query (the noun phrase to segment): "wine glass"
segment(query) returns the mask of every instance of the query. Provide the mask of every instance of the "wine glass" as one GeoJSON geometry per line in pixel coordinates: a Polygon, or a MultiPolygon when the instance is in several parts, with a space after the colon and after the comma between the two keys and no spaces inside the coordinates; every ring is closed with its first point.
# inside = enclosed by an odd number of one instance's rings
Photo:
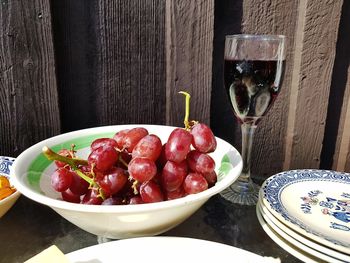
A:
{"type": "Polygon", "coordinates": [[[225,40],[224,71],[224,85],[234,111],[235,116],[241,125],[242,137],[242,149],[241,153],[243,161],[243,168],[240,176],[232,185],[221,193],[223,197],[231,202],[246,205],[256,205],[258,198],[259,186],[252,181],[250,171],[252,142],[254,133],[258,123],[270,108],[279,93],[282,82],[285,65],[285,36],[279,35],[251,35],[244,34],[240,35],[228,35],[225,40]]]}

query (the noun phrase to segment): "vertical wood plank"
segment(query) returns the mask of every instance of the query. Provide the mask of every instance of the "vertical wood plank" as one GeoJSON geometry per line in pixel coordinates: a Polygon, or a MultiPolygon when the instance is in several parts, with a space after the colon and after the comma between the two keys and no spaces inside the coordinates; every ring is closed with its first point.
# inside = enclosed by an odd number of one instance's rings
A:
{"type": "Polygon", "coordinates": [[[164,50],[165,28],[165,1],[157,0],[132,0],[130,1],[98,1],[97,10],[98,14],[96,30],[97,46],[96,86],[97,90],[95,110],[99,124],[146,123],[165,124],[165,54],[164,50]]]}
{"type": "Polygon", "coordinates": [[[322,168],[350,172],[349,151],[350,153],[350,54],[348,51],[350,44],[350,38],[349,40],[350,30],[349,26],[350,20],[350,1],[344,1],[342,8],[342,12],[340,21],[338,37],[337,41],[336,54],[333,71],[332,81],[329,101],[325,136],[321,162],[322,168]]]}
{"type": "Polygon", "coordinates": [[[99,88],[96,81],[97,77],[96,62],[98,53],[96,32],[97,6],[97,1],[73,0],[61,0],[57,1],[51,1],[56,64],[56,71],[58,83],[58,90],[60,107],[62,132],[66,132],[94,126],[96,126],[98,122],[95,109],[95,99],[99,92],[99,88]]]}
{"type": "Polygon", "coordinates": [[[60,129],[59,111],[57,97],[57,92],[51,24],[50,1],[44,0],[23,1],[1,1],[0,8],[0,114],[0,155],[16,156],[26,148],[43,139],[59,133],[60,129]]]}
{"type": "MultiPolygon", "coordinates": [[[[336,149],[333,160],[334,160],[332,169],[339,171],[343,171],[350,172],[350,93],[350,79],[349,77],[346,85],[347,89],[346,90],[345,99],[343,103],[342,112],[340,119],[338,134],[337,138],[336,149]]],[[[350,76],[350,67],[348,71],[348,76],[350,76]]]]}
{"type": "Polygon", "coordinates": [[[303,168],[319,168],[320,164],[320,158],[325,129],[325,124],[327,113],[327,107],[335,55],[337,36],[342,4],[341,0],[334,1],[325,1],[319,2],[307,1],[306,4],[304,34],[301,51],[300,73],[296,78],[299,86],[297,92],[294,96],[297,99],[295,108],[290,108],[289,118],[295,118],[293,126],[289,131],[287,135],[287,151],[290,151],[290,158],[285,161],[284,169],[303,168]]]}
{"type": "Polygon", "coordinates": [[[288,108],[288,115],[286,125],[286,135],[284,165],[284,170],[288,170],[292,157],[293,134],[294,130],[295,123],[296,117],[296,110],[298,98],[299,82],[301,67],[302,52],[304,36],[305,25],[307,5],[307,1],[299,1],[298,11],[299,9],[295,35],[295,44],[294,49],[293,64],[291,76],[291,83],[289,100],[289,104],[285,104],[288,108]]]}
{"type": "Polygon", "coordinates": [[[166,68],[166,74],[167,78],[166,85],[167,102],[166,115],[166,123],[172,125],[179,126],[183,126],[184,111],[185,103],[183,96],[177,93],[182,90],[188,91],[191,95],[191,111],[190,118],[209,124],[210,120],[210,102],[212,78],[212,63],[214,24],[214,0],[197,0],[193,1],[173,0],[166,0],[166,55],[167,61],[166,68]]]}
{"type": "Polygon", "coordinates": [[[164,49],[165,29],[165,3],[159,0],[107,1],[64,0],[60,1],[53,1],[53,10],[59,91],[62,108],[62,127],[64,131],[68,131],[95,126],[114,124],[133,123],[165,123],[165,54],[164,49]]]}
{"type": "Polygon", "coordinates": [[[288,109],[291,85],[292,77],[292,71],[294,64],[294,45],[298,14],[298,1],[290,1],[286,0],[282,1],[272,0],[267,1],[257,0],[245,0],[243,4],[242,29],[242,33],[259,34],[281,34],[286,35],[287,39],[286,44],[286,66],[284,80],[282,84],[281,91],[273,106],[259,124],[255,134],[252,158],[252,173],[254,178],[262,180],[271,175],[282,170],[285,152],[285,146],[284,141],[286,136],[288,109]]]}
{"type": "Polygon", "coordinates": [[[346,86],[343,103],[342,105],[340,118],[339,123],[338,133],[336,142],[335,151],[333,158],[333,164],[332,169],[339,171],[343,171],[350,172],[350,68],[348,64],[347,77],[346,86]]]}

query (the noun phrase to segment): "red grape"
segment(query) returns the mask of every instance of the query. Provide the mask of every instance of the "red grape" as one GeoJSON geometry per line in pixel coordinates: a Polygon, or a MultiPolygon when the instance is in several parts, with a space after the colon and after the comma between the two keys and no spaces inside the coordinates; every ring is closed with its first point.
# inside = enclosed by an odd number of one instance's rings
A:
{"type": "Polygon", "coordinates": [[[169,137],[165,147],[165,155],[167,160],[173,161],[178,163],[181,162],[186,159],[186,157],[190,149],[192,138],[192,137],[191,133],[185,130],[180,128],[175,128],[172,132],[169,137]]]}
{"type": "Polygon", "coordinates": [[[87,192],[89,185],[89,183],[83,179],[78,175],[74,172],[72,172],[72,181],[70,187],[69,186],[70,191],[76,195],[80,195],[79,196],[84,194],[87,192]]]}
{"type": "Polygon", "coordinates": [[[61,167],[62,168],[58,168],[51,176],[51,184],[54,189],[58,192],[62,192],[68,189],[70,186],[72,182],[72,176],[73,176],[71,171],[65,168],[61,167]]]}
{"type": "Polygon", "coordinates": [[[120,149],[124,148],[123,147],[124,142],[124,138],[126,134],[129,130],[130,129],[123,129],[125,130],[121,130],[116,133],[113,138],[117,143],[117,147],[120,149]]]}
{"type": "Polygon", "coordinates": [[[217,175],[215,171],[210,172],[212,173],[206,173],[202,174],[204,178],[205,178],[208,183],[208,187],[211,187],[215,185],[217,181],[217,175]]]}
{"type": "Polygon", "coordinates": [[[66,189],[68,190],[61,192],[62,199],[65,201],[73,203],[80,203],[80,195],[74,194],[70,189],[66,189]]]}
{"type": "Polygon", "coordinates": [[[107,195],[113,195],[115,194],[123,188],[128,179],[128,177],[124,171],[124,170],[120,168],[115,167],[108,171],[107,171],[103,178],[99,179],[98,182],[99,186],[102,188],[103,192],[107,195]]]}
{"type": "Polygon", "coordinates": [[[140,190],[140,194],[143,201],[143,202],[147,203],[151,203],[163,201],[164,199],[164,197],[160,188],[155,182],[151,181],[146,181],[141,184],[140,190]]]}
{"type": "Polygon", "coordinates": [[[142,196],[135,196],[131,198],[130,199],[129,203],[130,205],[137,204],[142,204],[144,203],[141,197],[142,196]]]}
{"type": "Polygon", "coordinates": [[[157,168],[153,160],[146,158],[137,157],[133,159],[129,162],[128,169],[130,175],[133,179],[138,181],[142,183],[143,182],[151,180],[156,174],[157,172],[157,168]]]}
{"type": "Polygon", "coordinates": [[[215,168],[215,161],[208,155],[204,153],[202,153],[196,150],[192,150],[188,155],[187,158],[187,162],[189,166],[190,169],[195,172],[202,173],[211,173],[215,168]]]}
{"type": "Polygon", "coordinates": [[[124,203],[122,198],[118,197],[110,197],[104,200],[103,201],[101,204],[102,205],[123,205],[124,203]]]}
{"type": "Polygon", "coordinates": [[[162,171],[162,185],[165,190],[170,192],[175,190],[181,186],[185,177],[187,174],[188,170],[186,161],[182,161],[181,163],[177,163],[170,161],[168,161],[165,165],[162,171]]]}
{"type": "Polygon", "coordinates": [[[197,173],[189,173],[186,177],[183,184],[183,187],[186,193],[191,194],[193,194],[201,192],[207,189],[208,189],[208,184],[206,180],[201,174],[197,173]]]}
{"type": "Polygon", "coordinates": [[[109,170],[117,162],[119,154],[118,153],[114,147],[108,146],[100,146],[100,147],[96,149],[91,152],[88,158],[89,165],[92,166],[93,163],[97,169],[103,172],[109,170]]]}
{"type": "Polygon", "coordinates": [[[117,147],[117,143],[114,139],[108,138],[100,138],[95,140],[91,143],[91,147],[90,145],[92,151],[102,146],[106,146],[117,147]]]}
{"type": "Polygon", "coordinates": [[[141,139],[147,135],[148,135],[148,131],[145,128],[139,127],[129,130],[124,136],[123,141],[123,148],[127,149],[128,152],[131,153],[136,145],[141,139]]]}
{"type": "Polygon", "coordinates": [[[156,161],[160,155],[162,150],[162,143],[158,136],[151,134],[152,135],[147,135],[144,137],[137,143],[132,152],[132,158],[139,157],[143,157],[148,158],[154,161],[156,161]]]}
{"type": "Polygon", "coordinates": [[[215,151],[217,144],[214,134],[208,126],[202,123],[197,123],[199,124],[194,125],[191,130],[192,138],[192,144],[194,148],[203,153],[206,153],[215,151]]]}
{"type": "Polygon", "coordinates": [[[166,199],[168,200],[172,200],[180,198],[186,196],[186,194],[183,188],[184,187],[180,187],[175,190],[170,192],[168,190],[166,193],[166,199]]]}
{"type": "Polygon", "coordinates": [[[103,201],[103,199],[98,195],[100,194],[98,190],[99,189],[89,189],[87,193],[84,196],[81,202],[82,204],[95,205],[100,205],[103,201]]]}

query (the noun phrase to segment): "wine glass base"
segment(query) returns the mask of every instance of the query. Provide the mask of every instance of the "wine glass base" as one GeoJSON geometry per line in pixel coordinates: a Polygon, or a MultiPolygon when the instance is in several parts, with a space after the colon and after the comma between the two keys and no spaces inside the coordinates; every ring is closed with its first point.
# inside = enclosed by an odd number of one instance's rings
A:
{"type": "Polygon", "coordinates": [[[260,186],[254,183],[250,180],[248,182],[239,180],[235,182],[230,186],[226,189],[221,192],[220,195],[225,199],[232,203],[238,204],[245,205],[253,206],[257,204],[260,186]]]}
{"type": "Polygon", "coordinates": [[[113,239],[108,238],[103,236],[97,236],[97,240],[98,244],[101,244],[112,241],[113,239]]]}

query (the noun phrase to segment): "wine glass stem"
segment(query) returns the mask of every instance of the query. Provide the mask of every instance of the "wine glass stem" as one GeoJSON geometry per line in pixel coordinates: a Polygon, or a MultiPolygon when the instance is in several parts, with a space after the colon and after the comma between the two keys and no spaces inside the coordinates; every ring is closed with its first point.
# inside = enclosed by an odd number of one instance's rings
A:
{"type": "Polygon", "coordinates": [[[243,166],[241,174],[238,180],[245,182],[249,182],[250,180],[251,157],[252,144],[255,130],[257,125],[253,125],[248,123],[244,123],[241,125],[242,137],[242,154],[243,166]]]}

